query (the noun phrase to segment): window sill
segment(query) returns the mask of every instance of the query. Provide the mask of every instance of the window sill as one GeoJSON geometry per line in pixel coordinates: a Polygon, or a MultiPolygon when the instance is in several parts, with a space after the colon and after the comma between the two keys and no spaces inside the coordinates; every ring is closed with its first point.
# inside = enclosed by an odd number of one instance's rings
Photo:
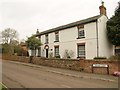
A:
{"type": "Polygon", "coordinates": [[[60,42],[58,41],[53,41],[56,42],[60,42]]]}
{"type": "Polygon", "coordinates": [[[82,39],[86,37],[84,37],[79,37],[76,39],[82,39]]]}
{"type": "Polygon", "coordinates": [[[48,42],[44,43],[47,44],[48,44],[48,42]]]}
{"type": "Polygon", "coordinates": [[[85,59],[85,57],[76,57],[80,59],[85,59]]]}

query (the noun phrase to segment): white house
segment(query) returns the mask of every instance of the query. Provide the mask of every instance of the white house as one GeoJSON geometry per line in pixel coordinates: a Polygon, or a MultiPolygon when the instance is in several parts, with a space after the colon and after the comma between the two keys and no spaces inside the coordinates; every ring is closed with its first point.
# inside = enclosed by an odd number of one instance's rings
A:
{"type": "Polygon", "coordinates": [[[113,45],[111,45],[108,41],[106,33],[106,23],[108,19],[106,15],[106,7],[105,9],[104,4],[102,1],[102,5],[99,7],[100,11],[100,15],[95,16],[82,20],[65,25],[61,26],[51,29],[38,33],[37,31],[36,38],[37,36],[42,43],[42,44],[38,51],[38,55],[44,57],[48,57],[46,58],[58,56],[60,55],[60,58],[64,58],[67,56],[69,56],[74,59],[79,58],[92,59],[95,57],[107,57],[107,58],[114,54],[113,49],[113,45]]]}

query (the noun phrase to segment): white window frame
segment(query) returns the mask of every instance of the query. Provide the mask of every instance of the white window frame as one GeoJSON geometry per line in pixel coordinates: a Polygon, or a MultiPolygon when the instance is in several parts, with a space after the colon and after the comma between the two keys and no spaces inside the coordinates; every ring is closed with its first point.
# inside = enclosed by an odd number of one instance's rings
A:
{"type": "Polygon", "coordinates": [[[59,42],[59,32],[55,32],[55,42],[59,42]]]}
{"type": "Polygon", "coordinates": [[[55,46],[55,56],[58,56],[59,54],[59,46],[55,46]]]}
{"type": "Polygon", "coordinates": [[[49,38],[47,33],[45,36],[45,42],[46,44],[49,43],[49,38]]]}
{"type": "Polygon", "coordinates": [[[78,54],[78,58],[85,58],[86,57],[85,46],[86,45],[78,45],[77,48],[78,54]],[[81,47],[84,47],[83,49],[81,48],[81,51],[80,48],[81,47]]]}
{"type": "Polygon", "coordinates": [[[78,29],[78,38],[85,38],[85,32],[83,28],[79,28],[81,29],[78,29]],[[82,32],[84,34],[79,34],[82,32]]]}

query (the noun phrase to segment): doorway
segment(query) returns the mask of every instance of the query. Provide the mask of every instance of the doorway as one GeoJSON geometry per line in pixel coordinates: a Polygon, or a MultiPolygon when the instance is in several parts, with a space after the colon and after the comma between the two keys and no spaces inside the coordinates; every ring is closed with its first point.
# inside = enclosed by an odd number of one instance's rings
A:
{"type": "Polygon", "coordinates": [[[48,49],[46,49],[46,58],[48,58],[48,49]]]}

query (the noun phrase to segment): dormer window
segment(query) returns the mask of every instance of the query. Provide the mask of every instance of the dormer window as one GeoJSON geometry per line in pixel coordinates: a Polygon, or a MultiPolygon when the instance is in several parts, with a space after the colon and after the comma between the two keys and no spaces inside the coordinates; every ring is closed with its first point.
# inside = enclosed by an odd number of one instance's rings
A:
{"type": "Polygon", "coordinates": [[[84,26],[83,25],[81,26],[76,27],[78,28],[78,38],[77,39],[85,38],[84,26]]]}
{"type": "Polygon", "coordinates": [[[59,32],[55,32],[55,41],[53,42],[59,42],[59,32]]]}
{"type": "Polygon", "coordinates": [[[45,37],[45,44],[48,44],[48,34],[46,34],[45,37]]]}

